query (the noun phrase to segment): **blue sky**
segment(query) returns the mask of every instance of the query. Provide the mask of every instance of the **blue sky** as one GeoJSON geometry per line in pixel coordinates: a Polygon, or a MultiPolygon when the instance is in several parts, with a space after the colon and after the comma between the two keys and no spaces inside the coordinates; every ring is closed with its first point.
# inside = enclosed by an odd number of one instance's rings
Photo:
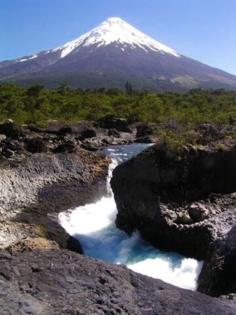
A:
{"type": "Polygon", "coordinates": [[[119,16],[144,32],[181,53],[208,64],[236,74],[236,0],[116,0],[0,0],[0,60],[10,59],[55,47],[75,38],[98,24],[108,17],[119,16]]]}

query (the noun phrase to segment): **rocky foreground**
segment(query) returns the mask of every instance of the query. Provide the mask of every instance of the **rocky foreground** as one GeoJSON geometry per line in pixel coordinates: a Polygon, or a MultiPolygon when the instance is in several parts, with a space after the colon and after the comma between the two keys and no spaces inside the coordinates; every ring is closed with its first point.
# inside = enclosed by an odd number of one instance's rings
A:
{"type": "Polygon", "coordinates": [[[182,314],[233,315],[236,311],[236,306],[227,301],[212,298],[199,293],[181,289],[135,273],[123,267],[111,265],[64,250],[54,249],[48,250],[15,251],[13,255],[6,251],[0,252],[1,271],[0,276],[0,306],[1,314],[59,315],[64,314],[93,315],[105,314],[114,315],[120,314],[133,315],[165,315],[182,314]]]}
{"type": "Polygon", "coordinates": [[[236,279],[234,270],[236,265],[236,213],[235,209],[236,201],[236,147],[234,142],[225,144],[224,150],[218,144],[202,147],[187,146],[179,150],[171,148],[163,144],[155,145],[129,161],[119,166],[115,169],[111,183],[118,209],[117,223],[118,227],[130,233],[137,229],[145,239],[162,249],[180,252],[185,255],[206,261],[199,280],[199,290],[214,296],[236,293],[236,279]]]}
{"type": "MultiPolygon", "coordinates": [[[[87,122],[69,125],[62,125],[54,122],[46,128],[37,128],[33,126],[17,126],[11,121],[0,125],[0,212],[1,216],[0,227],[0,315],[20,314],[43,315],[79,314],[83,315],[102,314],[178,314],[227,314],[231,315],[236,313],[236,306],[229,301],[222,299],[215,299],[199,293],[176,288],[163,282],[134,273],[123,267],[109,265],[81,255],[82,249],[79,242],[69,236],[58,223],[58,213],[72,207],[92,202],[105,193],[109,160],[95,151],[100,147],[109,144],[149,141],[150,130],[144,126],[138,126],[135,136],[124,120],[106,119],[98,122],[99,128],[87,122]]],[[[211,293],[211,271],[210,263],[205,266],[206,271],[201,279],[202,287],[208,286],[211,293]]],[[[220,235],[225,235],[234,219],[234,212],[231,221],[228,216],[216,232],[220,235]]],[[[234,237],[229,236],[228,249],[234,248],[234,237]]],[[[231,256],[222,263],[233,268],[231,256]]],[[[217,282],[222,283],[221,262],[217,282]]],[[[223,244],[219,243],[220,255],[224,249],[224,237],[223,244]]],[[[233,196],[226,200],[233,201],[233,196]]],[[[148,179],[143,186],[147,185],[148,179]]]]}
{"type": "Polygon", "coordinates": [[[94,201],[106,193],[106,178],[110,161],[97,151],[106,145],[126,144],[136,141],[142,141],[142,137],[150,130],[146,127],[138,126],[135,133],[130,127],[125,119],[108,116],[94,123],[86,121],[68,124],[52,121],[44,128],[28,125],[19,126],[10,120],[0,125],[0,213],[1,217],[0,226],[0,249],[27,237],[43,237],[54,240],[62,247],[81,252],[80,243],[68,236],[58,223],[57,216],[59,212],[94,201]]]}

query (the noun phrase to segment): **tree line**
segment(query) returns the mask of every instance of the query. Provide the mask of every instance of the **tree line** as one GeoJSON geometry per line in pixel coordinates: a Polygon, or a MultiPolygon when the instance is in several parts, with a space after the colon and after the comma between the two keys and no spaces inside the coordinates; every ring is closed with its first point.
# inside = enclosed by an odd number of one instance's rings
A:
{"type": "Polygon", "coordinates": [[[41,85],[36,85],[29,87],[25,87],[13,84],[4,83],[0,85],[0,120],[3,121],[10,118],[20,124],[31,124],[44,125],[49,120],[60,120],[66,122],[85,120],[96,120],[107,115],[112,115],[126,118],[130,123],[142,121],[143,122],[160,124],[164,123],[175,122],[182,126],[188,126],[192,127],[198,124],[204,123],[227,124],[233,124],[236,120],[236,91],[214,90],[206,90],[196,89],[183,93],[164,92],[160,93],[141,92],[135,91],[128,83],[125,91],[117,89],[100,89],[90,90],[72,89],[63,84],[54,89],[49,89],[41,85]]]}

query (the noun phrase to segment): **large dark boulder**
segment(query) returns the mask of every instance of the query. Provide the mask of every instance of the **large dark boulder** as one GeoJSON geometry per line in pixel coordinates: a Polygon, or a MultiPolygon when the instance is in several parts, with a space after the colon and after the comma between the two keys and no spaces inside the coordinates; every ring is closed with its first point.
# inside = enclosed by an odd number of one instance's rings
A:
{"type": "Polygon", "coordinates": [[[6,135],[7,138],[16,139],[18,140],[19,139],[23,137],[24,137],[25,133],[23,128],[20,126],[16,125],[13,121],[10,120],[4,123],[0,124],[0,134],[2,134],[6,135]]]}
{"type": "Polygon", "coordinates": [[[32,153],[36,153],[47,152],[47,145],[45,141],[41,138],[37,137],[36,138],[32,138],[26,139],[26,150],[32,153]]]}
{"type": "Polygon", "coordinates": [[[132,132],[128,125],[128,123],[126,119],[113,116],[114,115],[108,115],[102,118],[97,121],[97,125],[102,128],[107,129],[115,129],[121,132],[126,132],[130,133],[132,132]]]}
{"type": "Polygon", "coordinates": [[[112,180],[112,186],[117,198],[125,196],[125,191],[129,193],[128,187],[139,197],[134,191],[139,187],[148,190],[153,197],[160,202],[191,202],[206,197],[212,193],[228,193],[236,191],[236,147],[232,145],[231,149],[221,150],[206,147],[196,148],[192,146],[186,147],[180,150],[170,149],[166,144],[157,144],[147,149],[136,157],[117,167],[112,180]]]}
{"type": "Polygon", "coordinates": [[[72,141],[64,141],[64,142],[60,144],[54,149],[54,153],[62,153],[67,152],[71,153],[76,151],[77,147],[75,143],[72,141]]]}
{"type": "Polygon", "coordinates": [[[152,128],[147,124],[138,124],[136,127],[136,136],[137,138],[144,137],[152,135],[154,131],[153,132],[153,128],[152,128]]]}
{"type": "MultiPolygon", "coordinates": [[[[153,315],[187,315],[191,314],[208,315],[232,315],[236,313],[236,306],[228,301],[212,298],[199,293],[181,289],[157,280],[140,275],[120,266],[111,265],[64,250],[54,249],[42,250],[32,249],[32,244],[29,251],[26,247],[23,251],[16,251],[12,254],[6,251],[0,252],[1,274],[0,288],[1,294],[0,305],[1,313],[6,315],[15,314],[53,315],[76,314],[80,315],[99,314],[153,315]]],[[[50,245],[53,249],[55,245],[50,245]]]]}
{"type": "Polygon", "coordinates": [[[90,122],[89,122],[83,121],[85,122],[76,123],[68,125],[66,125],[62,127],[58,130],[58,134],[61,135],[73,135],[79,139],[81,141],[85,140],[86,139],[96,137],[96,131],[95,129],[90,122]]]}
{"type": "MultiPolygon", "coordinates": [[[[236,223],[235,203],[236,179],[236,168],[235,164],[236,156],[235,145],[222,151],[210,147],[201,148],[187,147],[182,150],[170,149],[164,145],[156,145],[141,153],[136,157],[120,165],[114,170],[111,183],[118,210],[116,225],[128,233],[139,230],[143,237],[157,247],[166,250],[172,250],[197,259],[215,260],[213,256],[219,242],[227,238],[229,231],[236,223]]],[[[230,288],[234,288],[234,281],[232,277],[228,277],[230,283],[225,291],[220,289],[221,284],[218,284],[218,294],[230,293],[230,288]]],[[[227,256],[224,248],[223,260],[233,261],[233,250],[230,250],[231,254],[227,256]]],[[[202,291],[214,294],[213,290],[207,288],[205,282],[202,291]]],[[[224,264],[224,270],[232,270],[230,262],[224,264]]],[[[218,278],[220,283],[224,277],[218,278]]],[[[216,269],[212,268],[213,275],[216,269]]],[[[205,279],[208,276],[201,276],[205,279]]]]}

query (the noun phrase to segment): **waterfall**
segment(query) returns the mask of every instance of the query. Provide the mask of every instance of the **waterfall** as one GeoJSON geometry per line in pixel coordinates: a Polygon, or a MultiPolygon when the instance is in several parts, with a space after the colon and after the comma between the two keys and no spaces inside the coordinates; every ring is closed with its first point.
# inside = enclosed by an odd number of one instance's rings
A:
{"type": "Polygon", "coordinates": [[[120,146],[108,149],[108,153],[112,158],[108,173],[107,182],[107,194],[98,201],[94,203],[88,204],[60,213],[59,218],[61,224],[69,234],[79,239],[86,255],[117,264],[123,264],[134,271],[138,272],[142,274],[161,279],[167,282],[183,288],[194,290],[196,289],[198,276],[202,267],[202,263],[194,259],[187,258],[176,253],[160,251],[148,243],[143,240],[137,232],[130,237],[120,230],[116,228],[115,221],[117,210],[110,184],[113,169],[123,160],[127,160],[132,152],[137,148],[141,149],[140,145],[136,148],[133,144],[132,146],[120,146]]]}

